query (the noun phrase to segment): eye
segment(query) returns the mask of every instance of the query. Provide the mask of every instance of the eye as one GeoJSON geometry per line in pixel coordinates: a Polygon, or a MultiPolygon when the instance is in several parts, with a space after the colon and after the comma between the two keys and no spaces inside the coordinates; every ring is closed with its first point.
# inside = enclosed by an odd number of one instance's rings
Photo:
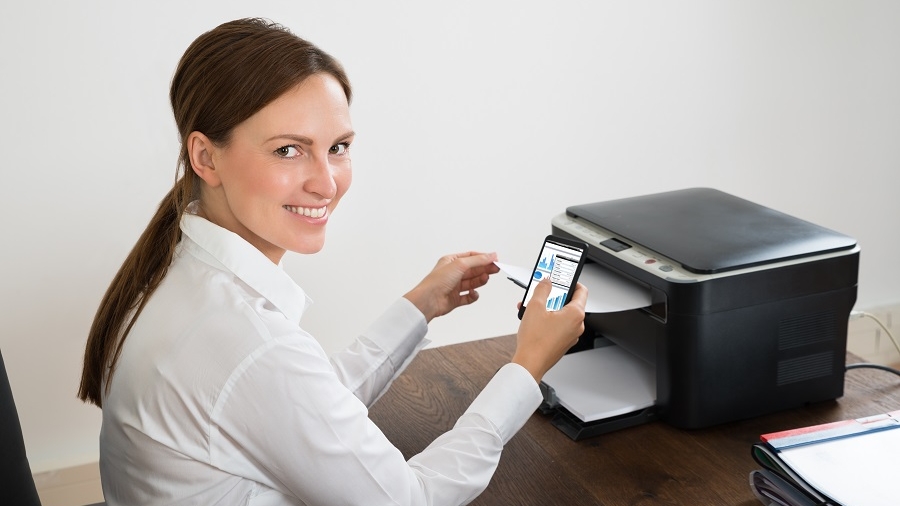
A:
{"type": "Polygon", "coordinates": [[[336,155],[346,155],[350,147],[350,143],[340,143],[333,146],[329,149],[329,154],[336,155]]]}
{"type": "Polygon", "coordinates": [[[289,145],[287,146],[283,146],[275,150],[274,153],[279,156],[285,158],[292,158],[298,156],[300,153],[298,149],[294,146],[289,145]]]}

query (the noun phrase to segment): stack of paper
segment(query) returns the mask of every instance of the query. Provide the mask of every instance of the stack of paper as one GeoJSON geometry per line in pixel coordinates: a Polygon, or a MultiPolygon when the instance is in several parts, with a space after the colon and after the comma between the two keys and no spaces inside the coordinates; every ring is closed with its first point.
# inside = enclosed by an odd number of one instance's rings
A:
{"type": "Polygon", "coordinates": [[[656,374],[655,367],[638,359],[633,355],[617,346],[613,345],[567,354],[545,374],[542,382],[553,389],[560,404],[584,422],[591,422],[637,411],[654,405],[656,401],[656,374]]]}
{"type": "Polygon", "coordinates": [[[897,484],[900,469],[900,410],[885,414],[761,435],[761,442],[754,445],[752,451],[754,459],[765,468],[750,474],[751,488],[763,504],[785,506],[837,505],[848,506],[895,506],[900,504],[900,489],[897,484]]]}

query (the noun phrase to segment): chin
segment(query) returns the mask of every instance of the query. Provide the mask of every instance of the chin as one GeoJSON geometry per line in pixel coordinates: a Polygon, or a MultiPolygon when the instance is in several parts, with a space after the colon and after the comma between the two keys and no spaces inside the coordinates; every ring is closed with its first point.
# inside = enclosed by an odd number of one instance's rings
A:
{"type": "Polygon", "coordinates": [[[295,250],[293,250],[294,253],[306,255],[311,255],[316,254],[320,252],[322,248],[318,248],[307,248],[295,250]]]}
{"type": "Polygon", "coordinates": [[[285,250],[300,254],[314,254],[320,252],[323,248],[325,244],[326,236],[324,227],[320,227],[292,230],[289,234],[279,237],[276,244],[285,250]]]}
{"type": "Polygon", "coordinates": [[[307,240],[288,248],[289,250],[299,254],[314,254],[319,252],[323,249],[324,245],[324,240],[320,241],[311,241],[307,240]]]}

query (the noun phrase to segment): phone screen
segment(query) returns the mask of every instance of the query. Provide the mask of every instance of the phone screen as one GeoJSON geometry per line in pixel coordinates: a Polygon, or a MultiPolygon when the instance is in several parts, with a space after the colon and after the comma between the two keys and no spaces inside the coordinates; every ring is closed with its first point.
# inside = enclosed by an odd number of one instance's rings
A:
{"type": "Polygon", "coordinates": [[[587,244],[552,236],[547,236],[537,260],[525,294],[519,315],[520,319],[527,305],[532,297],[537,284],[544,278],[549,278],[552,284],[552,288],[546,306],[548,311],[556,311],[562,308],[571,298],[571,290],[576,282],[579,275],[585,259],[587,244]]]}

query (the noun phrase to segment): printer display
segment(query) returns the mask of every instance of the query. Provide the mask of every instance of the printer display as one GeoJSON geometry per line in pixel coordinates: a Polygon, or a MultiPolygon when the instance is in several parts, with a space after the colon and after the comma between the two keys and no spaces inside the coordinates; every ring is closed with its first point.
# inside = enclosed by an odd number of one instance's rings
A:
{"type": "Polygon", "coordinates": [[[860,248],[853,238],[714,189],[692,188],[571,207],[551,220],[552,234],[582,240],[589,244],[588,263],[649,290],[650,305],[638,309],[585,315],[585,333],[574,348],[546,375],[541,386],[545,399],[542,410],[552,415],[554,425],[576,440],[656,419],[685,429],[702,428],[843,396],[848,318],[856,300],[860,248]],[[632,388],[648,399],[618,410],[603,408],[602,419],[574,408],[579,396],[591,400],[632,388]],[[590,371],[617,375],[618,386],[592,377],[590,371]]]}

